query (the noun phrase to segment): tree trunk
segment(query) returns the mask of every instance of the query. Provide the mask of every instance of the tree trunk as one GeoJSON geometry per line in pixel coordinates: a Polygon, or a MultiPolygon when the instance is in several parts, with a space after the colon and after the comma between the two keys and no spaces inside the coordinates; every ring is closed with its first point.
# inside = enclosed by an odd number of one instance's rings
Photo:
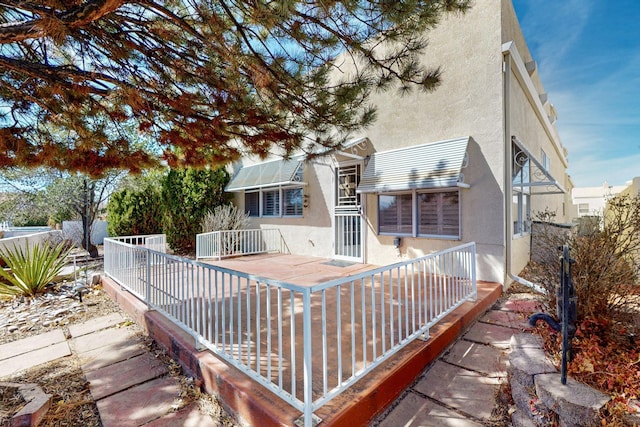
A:
{"type": "Polygon", "coordinates": [[[82,247],[87,250],[91,258],[98,258],[98,250],[96,245],[91,242],[91,226],[92,226],[94,217],[91,213],[90,205],[94,200],[94,187],[89,185],[85,177],[83,184],[84,196],[83,210],[82,208],[80,214],[82,222],[83,235],[82,240],[82,247]]]}

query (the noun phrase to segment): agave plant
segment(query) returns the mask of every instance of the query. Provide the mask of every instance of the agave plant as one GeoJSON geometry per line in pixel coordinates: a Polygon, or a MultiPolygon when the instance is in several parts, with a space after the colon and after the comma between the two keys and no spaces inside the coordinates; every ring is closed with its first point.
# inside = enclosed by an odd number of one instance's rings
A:
{"type": "Polygon", "coordinates": [[[37,244],[31,247],[27,243],[26,248],[16,246],[0,249],[0,256],[7,264],[9,270],[0,268],[0,296],[14,296],[19,295],[34,296],[43,292],[47,285],[49,285],[60,272],[66,263],[65,259],[71,250],[63,243],[53,246],[46,244],[37,244]]]}

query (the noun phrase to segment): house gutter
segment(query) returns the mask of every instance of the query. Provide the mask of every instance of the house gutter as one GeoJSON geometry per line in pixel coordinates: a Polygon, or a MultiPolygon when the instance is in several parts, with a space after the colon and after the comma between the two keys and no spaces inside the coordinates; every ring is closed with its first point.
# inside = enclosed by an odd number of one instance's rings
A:
{"type": "Polygon", "coordinates": [[[512,210],[513,184],[512,180],[513,172],[513,155],[511,133],[510,102],[510,89],[512,60],[511,53],[513,42],[503,43],[503,118],[504,156],[504,206],[505,218],[504,247],[505,271],[503,288],[506,288],[507,282],[514,281],[541,293],[546,293],[545,289],[523,278],[512,272],[512,255],[513,223],[512,210]]]}

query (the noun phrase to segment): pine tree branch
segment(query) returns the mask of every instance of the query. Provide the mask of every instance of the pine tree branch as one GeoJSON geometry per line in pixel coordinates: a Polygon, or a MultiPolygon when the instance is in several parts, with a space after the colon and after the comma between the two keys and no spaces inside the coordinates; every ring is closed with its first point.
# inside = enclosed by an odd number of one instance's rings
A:
{"type": "MultiPolygon", "coordinates": [[[[59,20],[63,25],[73,29],[85,26],[120,8],[124,4],[128,2],[125,0],[89,0],[81,4],[68,10],[59,12],[49,13],[44,9],[29,7],[31,4],[25,4],[27,10],[39,16],[29,20],[8,22],[0,25],[0,44],[4,44],[20,42],[29,39],[33,39],[43,37],[48,35],[48,28],[51,24],[52,19],[59,20]]],[[[20,8],[20,4],[16,5],[11,5],[11,8],[16,9],[20,8]]]]}

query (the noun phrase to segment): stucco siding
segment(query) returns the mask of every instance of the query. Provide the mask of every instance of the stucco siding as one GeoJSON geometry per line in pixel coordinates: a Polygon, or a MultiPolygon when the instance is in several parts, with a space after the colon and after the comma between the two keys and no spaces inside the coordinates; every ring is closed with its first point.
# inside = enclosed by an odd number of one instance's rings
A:
{"type": "MultiPolygon", "coordinates": [[[[435,91],[428,93],[417,90],[401,96],[393,87],[388,92],[372,94],[370,102],[377,107],[377,121],[353,138],[366,137],[368,141],[351,153],[362,157],[363,168],[371,154],[458,138],[468,138],[468,162],[461,171],[467,188],[459,188],[460,233],[456,238],[433,238],[402,236],[399,247],[394,246],[394,235],[380,235],[378,228],[378,193],[362,193],[364,262],[381,265],[420,256],[474,240],[477,245],[479,279],[503,282],[508,281],[508,274],[520,272],[529,260],[531,239],[528,234],[512,239],[512,229],[511,206],[510,164],[506,154],[511,150],[511,136],[515,135],[540,162],[542,149],[550,159],[550,174],[569,191],[571,183],[566,173],[565,152],[550,118],[555,112],[546,97],[540,98],[544,90],[536,71],[522,73],[523,63],[532,61],[510,0],[477,0],[467,14],[447,16],[435,29],[427,33],[429,44],[422,58],[423,65],[442,68],[442,81],[435,91]],[[503,49],[506,43],[513,41],[521,63],[519,72],[505,65],[503,49]],[[506,254],[510,250],[510,272],[506,254]]],[[[336,187],[336,168],[352,158],[338,154],[306,163],[303,177],[306,202],[302,217],[252,218],[254,227],[278,227],[291,253],[330,257],[334,256],[334,214],[336,187]]],[[[532,211],[555,210],[558,222],[568,222],[567,195],[534,195],[531,199],[532,211]]],[[[350,64],[343,58],[340,68],[341,77],[349,76],[350,64]]],[[[236,203],[243,207],[243,193],[236,193],[236,203]]]]}
{"type": "MultiPolygon", "coordinates": [[[[367,262],[381,264],[418,256],[465,242],[474,241],[482,247],[504,248],[503,181],[504,168],[502,84],[502,61],[500,25],[500,0],[480,0],[466,15],[450,15],[434,30],[427,34],[429,45],[423,58],[423,63],[442,67],[442,84],[432,93],[415,92],[407,96],[399,96],[393,93],[377,94],[373,99],[378,108],[378,119],[366,132],[376,152],[464,136],[472,137],[468,147],[469,165],[463,170],[464,180],[472,188],[460,190],[461,222],[461,235],[459,240],[419,238],[405,238],[399,251],[393,245],[393,236],[382,236],[377,234],[377,194],[367,195],[367,262]]],[[[481,269],[491,275],[483,278],[501,281],[504,273],[496,266],[481,269]]],[[[502,264],[502,249],[492,250],[492,257],[498,258],[493,264],[502,264]]]]}
{"type": "MultiPolygon", "coordinates": [[[[304,184],[303,191],[306,199],[302,217],[250,217],[250,228],[275,228],[279,229],[290,253],[304,254],[311,256],[332,257],[332,214],[333,204],[334,166],[328,158],[312,162],[306,162],[304,166],[303,179],[304,184]]],[[[234,196],[233,203],[241,209],[246,211],[243,192],[236,192],[234,196]]]]}

